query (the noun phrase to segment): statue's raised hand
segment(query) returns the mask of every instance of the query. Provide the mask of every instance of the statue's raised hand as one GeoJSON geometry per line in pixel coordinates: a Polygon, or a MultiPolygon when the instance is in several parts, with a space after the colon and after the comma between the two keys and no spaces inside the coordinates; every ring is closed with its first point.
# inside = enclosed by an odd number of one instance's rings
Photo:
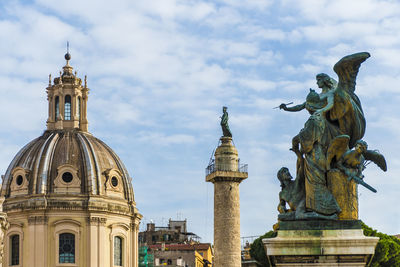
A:
{"type": "Polygon", "coordinates": [[[282,109],[287,110],[287,108],[286,104],[283,103],[279,105],[279,109],[282,109]]]}

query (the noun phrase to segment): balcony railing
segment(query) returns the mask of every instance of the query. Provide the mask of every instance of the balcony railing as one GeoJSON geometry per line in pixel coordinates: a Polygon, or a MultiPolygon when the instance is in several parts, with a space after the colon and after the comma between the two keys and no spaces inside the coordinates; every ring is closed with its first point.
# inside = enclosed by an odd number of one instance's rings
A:
{"type": "Polygon", "coordinates": [[[218,164],[218,167],[215,163],[214,161],[207,166],[206,170],[206,176],[217,171],[235,171],[243,173],[248,173],[248,164],[238,164],[237,169],[233,170],[232,167],[232,165],[228,164],[218,164]]]}

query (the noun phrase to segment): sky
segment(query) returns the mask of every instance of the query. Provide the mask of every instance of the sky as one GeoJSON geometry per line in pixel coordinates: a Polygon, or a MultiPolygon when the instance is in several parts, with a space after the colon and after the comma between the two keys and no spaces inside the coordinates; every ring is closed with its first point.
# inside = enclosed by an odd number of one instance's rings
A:
{"type": "Polygon", "coordinates": [[[316,0],[216,0],[212,1],[144,0],[88,1],[15,0],[0,2],[0,126],[0,173],[4,174],[8,165],[22,146],[43,133],[46,127],[47,109],[46,89],[49,73],[55,78],[65,64],[66,42],[70,42],[71,64],[82,79],[86,74],[90,92],[88,106],[89,131],[109,145],[123,160],[132,178],[137,207],[143,216],[141,230],[151,221],[164,227],[170,219],[187,219],[189,231],[196,233],[205,242],[213,242],[213,184],[205,182],[205,170],[222,133],[219,123],[223,105],[228,107],[230,128],[242,163],[248,163],[249,178],[240,184],[241,236],[259,236],[270,230],[277,219],[278,194],[281,188],[275,174],[283,165],[295,173],[295,154],[289,150],[292,138],[300,131],[308,117],[307,111],[290,113],[274,108],[282,103],[303,103],[310,87],[318,91],[314,75],[323,72],[337,79],[332,66],[344,56],[365,50],[372,55],[361,67],[357,79],[356,93],[361,100],[367,122],[367,129],[364,138],[370,149],[377,149],[386,157],[388,169],[385,173],[372,163],[364,173],[366,182],[379,191],[375,194],[359,186],[359,217],[369,226],[389,234],[400,234],[400,207],[398,203],[400,187],[400,37],[400,2],[387,0],[338,0],[334,1],[316,0]]]}

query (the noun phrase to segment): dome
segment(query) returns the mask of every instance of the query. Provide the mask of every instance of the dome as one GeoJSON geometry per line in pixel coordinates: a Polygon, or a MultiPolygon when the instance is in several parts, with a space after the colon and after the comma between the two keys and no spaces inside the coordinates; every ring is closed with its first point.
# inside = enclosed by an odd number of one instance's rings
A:
{"type": "Polygon", "coordinates": [[[48,104],[47,128],[42,135],[28,143],[19,151],[10,164],[4,176],[0,192],[0,244],[0,266],[19,266],[42,267],[65,266],[95,266],[110,267],[117,266],[136,267],[138,262],[138,240],[139,224],[142,217],[136,208],[131,179],[123,163],[112,149],[88,132],[87,105],[89,92],[86,76],[83,83],[69,63],[71,55],[65,56],[66,62],[60,75],[52,80],[49,74],[49,83],[46,89],[48,104]]]}
{"type": "Polygon", "coordinates": [[[103,142],[89,133],[73,129],[67,130],[46,130],[43,135],[33,140],[20,150],[9,166],[4,177],[0,196],[7,198],[25,195],[43,195],[66,194],[92,196],[107,196],[113,198],[123,198],[129,201],[134,201],[131,179],[124,165],[117,155],[103,142]]]}
{"type": "Polygon", "coordinates": [[[105,206],[109,212],[121,211],[125,214],[136,214],[132,182],[130,177],[123,163],[112,149],[103,142],[88,132],[87,103],[89,91],[85,75],[83,86],[81,79],[77,77],[77,72],[73,73],[73,67],[69,65],[70,56],[65,57],[67,61],[59,77],[54,78],[53,83],[50,74],[48,87],[46,88],[49,105],[47,124],[47,130],[39,137],[31,141],[19,151],[10,164],[4,176],[0,194],[4,199],[3,207],[4,211],[23,209],[50,207],[54,208],[58,205],[64,207],[73,206],[77,209],[91,211],[91,207],[102,210],[105,206]],[[109,199],[116,205],[110,205],[109,199]]]}

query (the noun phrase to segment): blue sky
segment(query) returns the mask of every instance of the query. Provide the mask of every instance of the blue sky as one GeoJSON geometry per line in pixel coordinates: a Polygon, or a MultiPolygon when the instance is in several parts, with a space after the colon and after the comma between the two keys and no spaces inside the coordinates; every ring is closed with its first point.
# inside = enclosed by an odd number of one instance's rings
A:
{"type": "Polygon", "coordinates": [[[49,0],[23,1],[1,1],[0,10],[0,98],[0,173],[4,174],[9,163],[22,146],[42,133],[46,126],[47,104],[45,89],[50,72],[54,78],[65,63],[66,40],[70,41],[71,63],[80,77],[87,75],[90,92],[88,107],[89,131],[112,147],[125,163],[133,180],[136,202],[145,224],[152,220],[159,224],[166,224],[168,219],[187,218],[189,231],[195,232],[206,242],[213,242],[213,185],[205,182],[205,168],[221,134],[219,118],[223,104],[229,107],[230,125],[241,161],[249,164],[249,178],[241,184],[241,236],[262,235],[276,223],[279,185],[275,175],[281,166],[287,166],[295,173],[295,155],[290,151],[291,139],[303,126],[308,116],[306,112],[288,113],[272,108],[283,102],[302,103],[310,88],[317,89],[314,76],[322,71],[337,79],[332,67],[342,56],[367,50],[372,55],[360,68],[356,91],[361,100],[367,121],[365,140],[371,149],[377,149],[386,156],[389,170],[385,173],[372,164],[365,170],[366,181],[378,190],[377,195],[360,186],[360,218],[372,227],[390,234],[400,234],[400,208],[396,205],[399,196],[400,156],[400,67],[400,2],[371,0],[343,1],[252,0],[186,1],[171,0],[121,1],[53,1],[49,0]]]}

